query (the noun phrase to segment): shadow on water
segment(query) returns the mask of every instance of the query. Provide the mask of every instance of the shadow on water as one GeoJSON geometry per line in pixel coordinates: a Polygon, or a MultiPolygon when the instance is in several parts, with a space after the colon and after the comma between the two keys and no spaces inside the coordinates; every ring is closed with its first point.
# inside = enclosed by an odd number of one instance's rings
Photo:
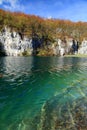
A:
{"type": "MultiPolygon", "coordinates": [[[[75,58],[55,57],[5,57],[1,57],[0,60],[0,74],[4,75],[0,78],[0,129],[5,130],[3,129],[8,130],[8,128],[12,130],[14,129],[16,130],[20,129],[20,130],[24,129],[24,130],[29,128],[23,128],[25,127],[29,127],[29,124],[32,120],[40,111],[44,103],[49,99],[59,94],[67,91],[71,94],[76,97],[77,96],[78,98],[77,90],[75,93],[75,86],[77,86],[81,87],[81,85],[82,85],[86,86],[86,78],[87,76],[86,71],[87,67],[87,63],[85,58],[75,58]]],[[[82,90],[85,91],[85,89],[82,90]]]]}
{"type": "Polygon", "coordinates": [[[0,43],[0,56],[6,56],[5,52],[3,51],[4,49],[4,45],[3,47],[2,43],[0,43]]]}

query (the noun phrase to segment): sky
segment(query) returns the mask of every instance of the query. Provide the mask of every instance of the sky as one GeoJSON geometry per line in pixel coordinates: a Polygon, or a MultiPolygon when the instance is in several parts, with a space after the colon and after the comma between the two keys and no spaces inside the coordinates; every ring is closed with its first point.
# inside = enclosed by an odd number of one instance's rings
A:
{"type": "Polygon", "coordinates": [[[0,8],[6,10],[8,10],[14,12],[18,12],[16,11],[27,13],[25,14],[30,14],[35,15],[46,18],[56,18],[60,19],[69,20],[77,22],[78,21],[82,21],[87,22],[87,0],[0,0],[0,8]]]}

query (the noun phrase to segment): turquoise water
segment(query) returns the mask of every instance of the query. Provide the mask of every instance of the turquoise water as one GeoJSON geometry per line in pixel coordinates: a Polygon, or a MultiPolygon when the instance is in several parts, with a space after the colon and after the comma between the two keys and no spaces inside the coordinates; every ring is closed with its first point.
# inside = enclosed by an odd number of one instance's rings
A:
{"type": "Polygon", "coordinates": [[[31,123],[32,119],[36,117],[39,113],[44,103],[51,98],[56,95],[61,94],[67,91],[75,98],[77,98],[83,95],[84,96],[86,92],[87,82],[87,58],[79,58],[51,57],[0,57],[0,130],[29,130],[28,126],[26,129],[26,124],[27,124],[31,123]],[[78,93],[75,89],[76,87],[80,88],[78,93]],[[85,90],[84,88],[83,86],[85,86],[85,90]]]}

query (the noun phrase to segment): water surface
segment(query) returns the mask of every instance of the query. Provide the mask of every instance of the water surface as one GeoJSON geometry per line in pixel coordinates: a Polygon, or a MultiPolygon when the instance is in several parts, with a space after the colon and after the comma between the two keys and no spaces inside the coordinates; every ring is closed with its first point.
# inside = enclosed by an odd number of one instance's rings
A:
{"type": "Polygon", "coordinates": [[[87,58],[78,58],[72,57],[74,58],[66,57],[0,57],[0,130],[26,130],[26,126],[27,124],[27,129],[29,130],[28,125],[32,120],[32,119],[38,115],[44,103],[52,97],[62,93],[67,92],[75,98],[79,98],[81,96],[85,96],[87,84],[87,58]],[[76,90],[79,88],[79,91],[76,90]]]}

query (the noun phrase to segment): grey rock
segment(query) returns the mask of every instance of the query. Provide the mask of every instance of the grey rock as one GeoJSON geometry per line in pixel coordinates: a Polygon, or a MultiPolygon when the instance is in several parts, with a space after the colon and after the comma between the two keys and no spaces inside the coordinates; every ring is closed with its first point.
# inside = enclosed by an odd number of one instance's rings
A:
{"type": "Polygon", "coordinates": [[[87,54],[87,40],[84,39],[82,42],[82,43],[78,52],[80,54],[87,54]]]}
{"type": "Polygon", "coordinates": [[[9,56],[17,56],[22,54],[23,52],[28,51],[28,52],[31,56],[33,50],[32,43],[32,39],[29,38],[25,36],[24,37],[22,40],[20,36],[17,32],[13,31],[12,33],[9,28],[5,27],[3,31],[1,32],[0,33],[0,42],[2,46],[2,51],[5,52],[6,55],[9,56]]]}

